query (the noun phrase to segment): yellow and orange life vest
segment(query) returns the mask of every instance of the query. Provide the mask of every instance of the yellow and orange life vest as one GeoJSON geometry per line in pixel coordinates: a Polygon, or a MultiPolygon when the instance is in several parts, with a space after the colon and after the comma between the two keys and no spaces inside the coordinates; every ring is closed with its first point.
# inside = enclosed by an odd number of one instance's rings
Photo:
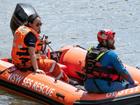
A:
{"type": "Polygon", "coordinates": [[[103,48],[96,48],[92,47],[94,48],[90,48],[87,53],[86,57],[85,72],[87,76],[87,78],[95,78],[106,79],[112,81],[121,81],[124,79],[119,75],[121,74],[118,74],[115,70],[115,68],[109,67],[105,67],[107,68],[102,67],[101,62],[100,64],[100,60],[103,56],[105,54],[109,51],[108,50],[103,48]]]}

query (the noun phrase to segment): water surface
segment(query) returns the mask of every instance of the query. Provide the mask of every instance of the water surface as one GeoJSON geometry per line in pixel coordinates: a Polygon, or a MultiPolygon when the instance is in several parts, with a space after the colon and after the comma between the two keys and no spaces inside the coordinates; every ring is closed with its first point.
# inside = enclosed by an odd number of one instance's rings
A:
{"type": "MultiPolygon", "coordinates": [[[[87,48],[92,45],[97,45],[96,37],[96,33],[101,29],[108,28],[113,29],[116,33],[116,45],[117,49],[116,50],[119,54],[120,57],[123,62],[128,64],[132,66],[140,66],[140,42],[139,44],[140,37],[139,32],[140,34],[140,20],[139,16],[140,12],[140,0],[43,0],[35,0],[37,1],[31,0],[4,0],[0,0],[0,33],[1,31],[0,38],[0,57],[10,57],[11,46],[12,40],[12,34],[10,28],[10,20],[14,10],[17,3],[28,3],[32,5],[37,11],[40,15],[42,19],[43,23],[42,30],[42,34],[46,34],[52,42],[51,46],[55,50],[59,49],[61,46],[71,44],[77,44],[87,48]]],[[[3,93],[0,98],[0,104],[11,105],[20,105],[35,104],[32,102],[12,96],[6,93],[3,93]]]]}

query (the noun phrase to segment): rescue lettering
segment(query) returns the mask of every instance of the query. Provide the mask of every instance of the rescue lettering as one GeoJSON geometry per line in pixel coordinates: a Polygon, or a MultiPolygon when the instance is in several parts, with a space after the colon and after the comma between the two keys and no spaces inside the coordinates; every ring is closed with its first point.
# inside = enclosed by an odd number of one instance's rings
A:
{"type": "Polygon", "coordinates": [[[21,83],[19,82],[22,81],[24,77],[18,74],[11,74],[8,79],[10,81],[13,83],[17,84],[21,83]]]}
{"type": "Polygon", "coordinates": [[[21,82],[21,86],[30,90],[32,90],[45,95],[48,96],[52,96],[52,95],[55,91],[55,89],[50,87],[49,86],[37,81],[35,81],[30,78],[29,78],[22,76],[19,74],[13,73],[15,74],[11,74],[8,78],[9,81],[15,84],[20,84],[21,82]]]}
{"type": "Polygon", "coordinates": [[[28,88],[30,88],[32,86],[33,80],[29,78],[25,78],[23,81],[22,86],[24,86],[28,88]]]}
{"type": "Polygon", "coordinates": [[[137,87],[123,90],[118,92],[107,93],[106,96],[107,97],[111,97],[122,96],[123,95],[135,93],[140,91],[140,86],[137,86],[137,87]]]}
{"type": "Polygon", "coordinates": [[[39,92],[48,96],[52,96],[52,95],[55,90],[56,89],[50,88],[50,87],[39,82],[35,82],[32,87],[35,91],[39,92]]]}

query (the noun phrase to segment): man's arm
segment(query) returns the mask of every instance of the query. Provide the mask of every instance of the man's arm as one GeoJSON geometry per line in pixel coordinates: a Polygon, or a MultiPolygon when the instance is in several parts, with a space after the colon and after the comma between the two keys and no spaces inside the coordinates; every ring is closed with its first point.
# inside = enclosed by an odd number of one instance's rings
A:
{"type": "Polygon", "coordinates": [[[43,71],[38,69],[37,58],[35,52],[35,47],[37,40],[35,36],[34,37],[33,33],[29,32],[31,33],[28,33],[28,36],[27,34],[24,40],[25,45],[28,46],[28,51],[31,58],[31,62],[34,70],[35,70],[35,72],[41,73],[45,73],[43,71]]]}
{"type": "Polygon", "coordinates": [[[35,71],[38,69],[37,58],[36,59],[35,48],[33,47],[29,47],[28,49],[31,59],[32,65],[35,71]]]}
{"type": "Polygon", "coordinates": [[[126,80],[131,84],[134,84],[134,81],[130,75],[127,70],[124,66],[122,62],[119,58],[117,54],[115,52],[112,57],[112,59],[113,65],[119,74],[126,80]]]}

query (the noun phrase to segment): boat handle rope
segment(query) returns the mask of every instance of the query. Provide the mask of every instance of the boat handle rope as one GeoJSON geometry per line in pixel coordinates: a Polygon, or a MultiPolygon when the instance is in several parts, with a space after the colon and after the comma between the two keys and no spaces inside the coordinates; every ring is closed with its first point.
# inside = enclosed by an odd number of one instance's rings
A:
{"type": "Polygon", "coordinates": [[[5,68],[5,69],[0,71],[0,74],[2,74],[7,71],[7,72],[11,73],[15,71],[16,69],[16,67],[15,66],[11,66],[13,67],[5,68]]]}
{"type": "Polygon", "coordinates": [[[64,95],[60,93],[56,93],[56,96],[62,98],[64,101],[65,96],[64,95]]]}

